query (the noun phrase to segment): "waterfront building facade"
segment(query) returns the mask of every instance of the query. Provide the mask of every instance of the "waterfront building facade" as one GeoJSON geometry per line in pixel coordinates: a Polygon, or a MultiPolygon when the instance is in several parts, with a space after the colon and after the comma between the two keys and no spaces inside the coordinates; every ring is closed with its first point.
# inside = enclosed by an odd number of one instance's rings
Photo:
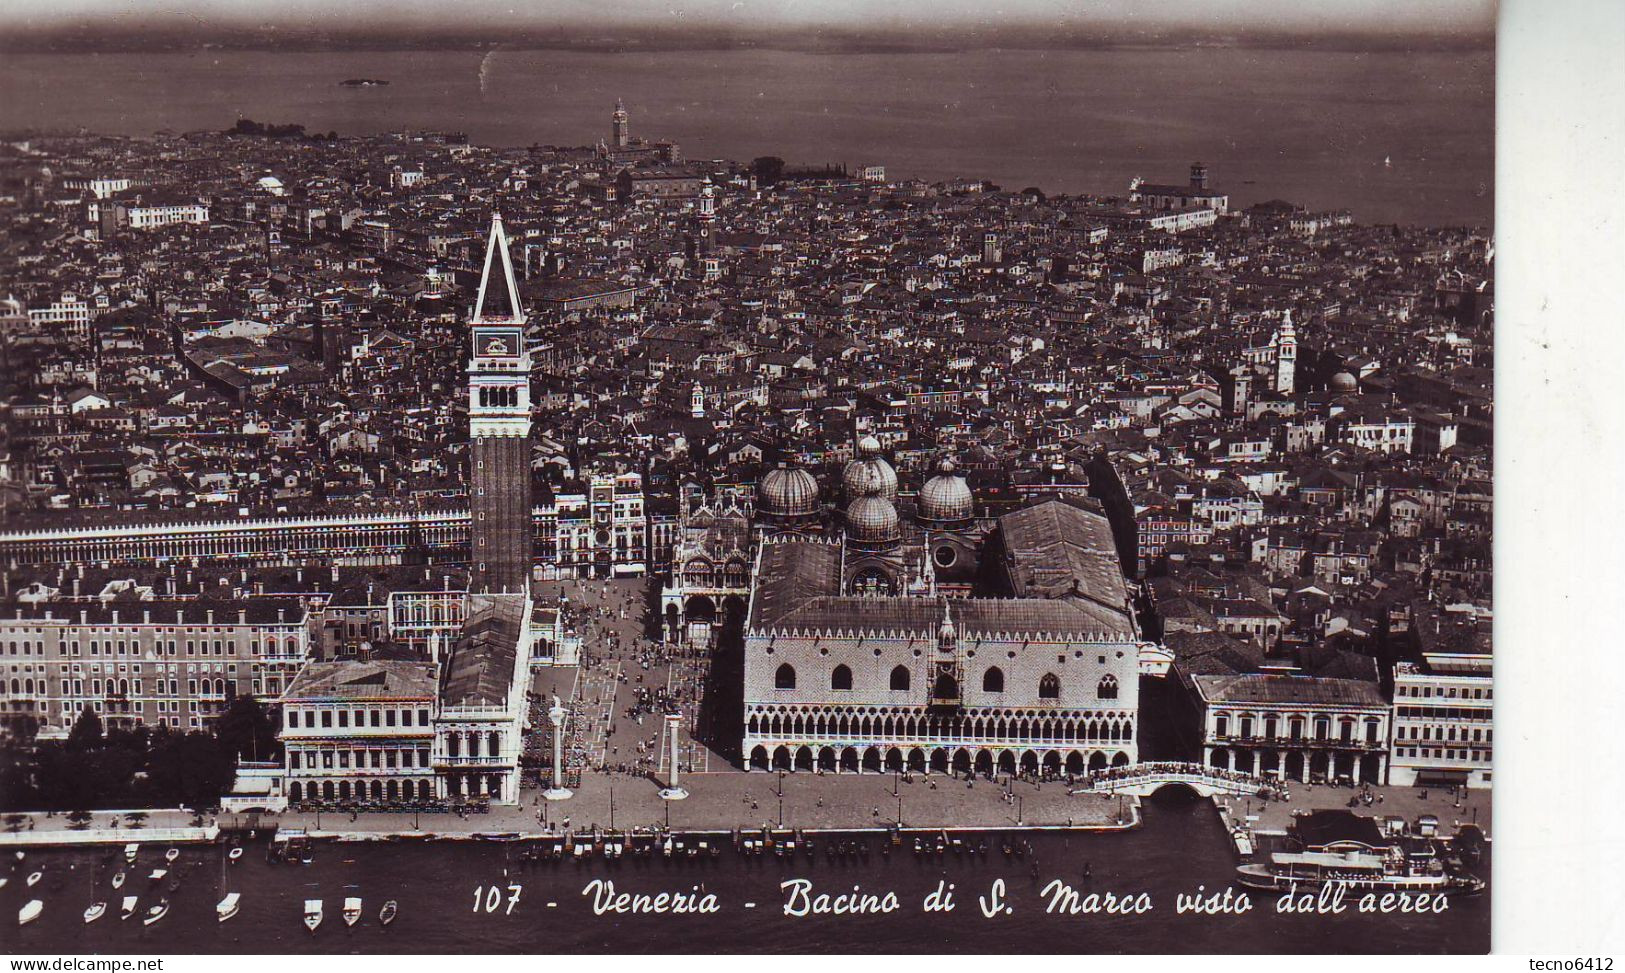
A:
{"type": "Polygon", "coordinates": [[[292,803],[364,800],[428,800],[439,796],[438,780],[430,756],[435,734],[433,715],[436,704],[436,667],[427,663],[402,661],[349,661],[307,664],[283,698],[283,724],[279,735],[284,751],[284,792],[292,803]]]}
{"type": "Polygon", "coordinates": [[[1369,658],[1341,652],[1332,666],[1310,671],[1289,666],[1259,667],[1237,672],[1192,672],[1187,665],[1175,665],[1196,712],[1204,764],[1218,768],[1300,782],[1385,783],[1387,775],[1388,736],[1392,712],[1377,683],[1375,661],[1369,658]]]}
{"type": "Polygon", "coordinates": [[[46,606],[14,601],[0,618],[0,716],[13,726],[27,716],[36,720],[43,738],[64,738],[84,709],[93,710],[108,728],[132,729],[140,725],[192,730],[209,728],[236,695],[251,695],[271,703],[280,698],[311,654],[307,611],[300,599],[264,598],[217,604],[198,600],[71,603],[46,606]]]}
{"type": "Polygon", "coordinates": [[[1478,618],[1473,613],[1423,611],[1410,625],[1420,644],[1420,660],[1397,663],[1394,676],[1392,763],[1388,783],[1404,786],[1457,785],[1488,789],[1492,781],[1493,725],[1493,662],[1488,617],[1478,618]]]}
{"type": "MultiPolygon", "coordinates": [[[[1137,761],[1141,641],[1106,517],[1075,500],[1049,499],[979,526],[971,493],[950,467],[922,489],[906,525],[887,496],[896,486],[871,444],[865,444],[843,478],[850,498],[839,530],[822,537],[804,530],[768,531],[759,542],[745,633],[745,759],[752,769],[1006,773],[1078,773],[1137,761]]],[[[764,494],[757,509],[783,519],[784,498],[764,494]]]]}

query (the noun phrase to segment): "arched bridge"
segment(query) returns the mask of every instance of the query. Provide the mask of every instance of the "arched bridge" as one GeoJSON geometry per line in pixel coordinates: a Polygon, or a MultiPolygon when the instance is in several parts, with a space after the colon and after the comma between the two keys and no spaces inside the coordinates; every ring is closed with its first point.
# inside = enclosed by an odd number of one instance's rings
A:
{"type": "Polygon", "coordinates": [[[1167,785],[1185,785],[1204,797],[1217,794],[1256,795],[1262,790],[1277,791],[1280,785],[1274,781],[1195,763],[1167,762],[1149,762],[1097,773],[1069,791],[1072,795],[1092,793],[1127,794],[1147,797],[1167,785]]]}

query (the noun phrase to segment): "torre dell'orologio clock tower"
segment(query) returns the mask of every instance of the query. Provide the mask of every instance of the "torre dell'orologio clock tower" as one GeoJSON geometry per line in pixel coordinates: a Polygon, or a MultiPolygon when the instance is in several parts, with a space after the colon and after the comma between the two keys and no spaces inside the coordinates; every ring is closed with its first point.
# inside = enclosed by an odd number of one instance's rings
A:
{"type": "Polygon", "coordinates": [[[470,433],[471,567],[471,592],[527,592],[532,569],[534,528],[532,520],[531,475],[530,357],[525,346],[525,319],[500,215],[494,215],[474,312],[470,322],[473,345],[468,374],[470,433]],[[494,263],[499,257],[506,304],[503,310],[487,304],[494,263]]]}

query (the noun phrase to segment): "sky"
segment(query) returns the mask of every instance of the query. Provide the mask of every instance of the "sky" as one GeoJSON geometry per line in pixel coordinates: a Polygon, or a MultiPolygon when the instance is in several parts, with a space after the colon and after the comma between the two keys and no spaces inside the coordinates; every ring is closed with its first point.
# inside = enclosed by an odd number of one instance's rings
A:
{"type": "Polygon", "coordinates": [[[477,29],[492,26],[628,29],[729,29],[745,33],[819,28],[891,30],[916,28],[971,27],[1129,28],[1198,27],[1223,32],[1253,30],[1489,33],[1493,30],[1494,0],[453,0],[90,0],[3,0],[0,4],[0,28],[46,28],[75,25],[131,28],[183,23],[198,29],[273,26],[339,28],[385,23],[398,27],[451,27],[477,29]]]}

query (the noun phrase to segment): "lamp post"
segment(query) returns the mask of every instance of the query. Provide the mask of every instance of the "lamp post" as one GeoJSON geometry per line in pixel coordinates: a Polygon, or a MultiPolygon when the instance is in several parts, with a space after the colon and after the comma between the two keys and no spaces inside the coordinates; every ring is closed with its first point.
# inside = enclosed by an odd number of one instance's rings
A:
{"type": "Polygon", "coordinates": [[[903,800],[900,794],[897,795],[898,802],[897,821],[898,826],[901,827],[903,823],[903,800]]]}
{"type": "Polygon", "coordinates": [[[609,828],[612,832],[614,828],[615,799],[614,796],[614,786],[610,783],[609,790],[609,828]]]}
{"type": "Polygon", "coordinates": [[[1017,822],[1018,826],[1021,826],[1024,822],[1024,797],[1021,795],[1017,795],[1017,809],[1018,807],[1017,822]]]}

